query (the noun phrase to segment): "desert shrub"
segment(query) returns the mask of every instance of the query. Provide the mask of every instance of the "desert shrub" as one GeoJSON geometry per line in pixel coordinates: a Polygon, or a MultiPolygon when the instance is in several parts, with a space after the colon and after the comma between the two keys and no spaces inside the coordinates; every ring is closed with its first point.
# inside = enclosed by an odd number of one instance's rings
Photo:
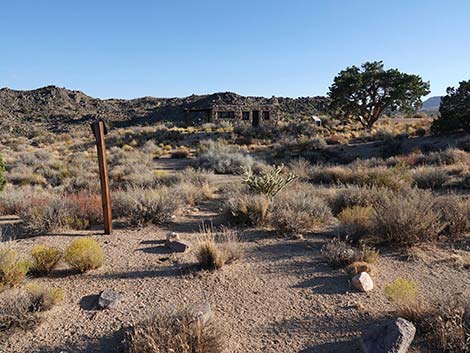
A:
{"type": "Polygon", "coordinates": [[[300,180],[305,181],[309,181],[313,172],[314,172],[315,168],[311,163],[304,159],[299,158],[301,159],[296,159],[292,161],[288,164],[288,168],[292,174],[297,176],[300,180]]]}
{"type": "Polygon", "coordinates": [[[384,195],[385,195],[391,192],[387,189],[374,187],[362,187],[354,185],[348,185],[347,187],[335,190],[335,192],[332,196],[327,198],[328,203],[332,210],[333,214],[337,215],[347,208],[360,207],[366,207],[373,206],[382,199],[384,195]]]}
{"type": "Polygon", "coordinates": [[[394,281],[386,285],[384,291],[386,296],[392,303],[401,304],[407,304],[415,301],[417,296],[418,290],[416,283],[413,281],[402,278],[399,278],[394,281]]]}
{"type": "Polygon", "coordinates": [[[386,195],[383,200],[374,206],[374,222],[375,234],[378,239],[395,246],[411,246],[421,243],[432,242],[436,240],[441,228],[439,220],[439,215],[433,210],[434,197],[430,192],[417,190],[412,190],[405,194],[397,193],[386,195]]]}
{"type": "Polygon", "coordinates": [[[372,222],[373,218],[374,210],[371,206],[353,206],[353,207],[345,209],[339,213],[338,218],[340,222],[339,226],[337,230],[340,235],[351,240],[356,241],[360,240],[370,232],[372,228],[372,222]]]}
{"type": "Polygon", "coordinates": [[[445,183],[449,180],[449,176],[445,169],[431,168],[432,169],[426,168],[419,168],[414,171],[412,176],[415,184],[418,188],[423,189],[438,189],[443,187],[445,183]]]}
{"type": "Polygon", "coordinates": [[[450,238],[455,238],[460,236],[469,231],[470,231],[470,201],[457,196],[458,195],[449,195],[437,198],[434,204],[434,209],[438,214],[440,218],[440,222],[443,227],[440,233],[450,238]]]}
{"type": "Polygon", "coordinates": [[[194,316],[186,310],[179,312],[163,312],[156,315],[134,327],[127,333],[124,345],[124,351],[128,353],[157,353],[164,352],[187,353],[219,353],[223,351],[223,344],[220,332],[212,322],[202,325],[195,321],[194,316]]]}
{"type": "Polygon", "coordinates": [[[321,253],[326,262],[335,267],[344,267],[352,264],[356,262],[364,262],[371,264],[377,261],[379,254],[377,250],[363,245],[359,248],[356,248],[346,241],[334,238],[325,243],[321,249],[321,253]]]}
{"type": "Polygon", "coordinates": [[[195,205],[205,200],[210,199],[214,196],[214,192],[213,188],[208,185],[210,184],[204,184],[199,186],[189,183],[182,183],[172,188],[174,191],[175,195],[179,195],[178,197],[182,199],[187,205],[195,205]]]}
{"type": "Polygon", "coordinates": [[[30,300],[30,305],[29,310],[34,312],[41,311],[45,311],[50,310],[53,306],[57,304],[63,300],[64,295],[63,291],[59,288],[48,288],[40,285],[34,284],[30,284],[26,286],[25,290],[30,300]]]}
{"type": "Polygon", "coordinates": [[[284,175],[282,173],[284,166],[280,166],[274,167],[268,171],[257,173],[259,174],[254,174],[251,170],[247,170],[244,175],[243,181],[248,187],[252,192],[264,194],[271,199],[279,193],[283,189],[291,183],[296,179],[295,175],[291,173],[284,175]]]}
{"type": "Polygon", "coordinates": [[[1,248],[0,249],[0,292],[4,286],[8,286],[12,287],[18,285],[22,283],[31,266],[31,260],[21,258],[18,253],[7,245],[1,248]]]}
{"type": "Polygon", "coordinates": [[[219,232],[215,232],[211,230],[205,229],[198,237],[198,243],[196,251],[196,257],[201,268],[208,270],[217,270],[225,265],[233,262],[241,257],[241,251],[236,234],[232,231],[228,229],[223,229],[219,232]]]}
{"type": "Polygon", "coordinates": [[[31,271],[32,272],[39,275],[48,274],[54,269],[62,257],[62,253],[59,249],[45,245],[35,245],[31,251],[31,256],[33,260],[31,271]]]}
{"type": "Polygon", "coordinates": [[[74,269],[82,273],[87,271],[101,267],[104,261],[104,255],[101,247],[98,242],[91,238],[80,238],[72,241],[66,249],[64,258],[67,263],[74,269]]]}
{"type": "Polygon", "coordinates": [[[328,167],[322,166],[317,166],[312,170],[310,179],[312,183],[321,184],[347,184],[351,182],[353,178],[353,171],[349,167],[337,166],[332,166],[328,167]]]}
{"type": "Polygon", "coordinates": [[[319,197],[312,189],[303,188],[289,190],[278,195],[273,203],[271,222],[274,228],[284,233],[300,233],[310,231],[315,227],[324,224],[332,219],[331,211],[325,201],[319,197]]]}
{"type": "Polygon", "coordinates": [[[6,183],[6,180],[4,175],[6,170],[6,167],[3,161],[3,158],[1,154],[0,155],[0,191],[2,191],[6,183]]]}
{"type": "Polygon", "coordinates": [[[44,192],[34,193],[29,197],[28,204],[25,204],[26,200],[20,200],[21,204],[15,206],[18,215],[23,221],[24,226],[27,231],[31,233],[45,233],[65,228],[79,229],[84,229],[91,225],[100,223],[102,219],[101,200],[99,196],[85,192],[74,194],[62,194],[42,191],[44,192]]]}
{"type": "Polygon", "coordinates": [[[220,174],[243,174],[245,170],[252,169],[255,165],[255,160],[249,155],[243,152],[238,148],[220,143],[207,143],[207,146],[203,144],[202,145],[203,150],[196,159],[196,165],[201,168],[213,171],[220,174]]]}
{"type": "Polygon", "coordinates": [[[16,291],[8,291],[0,294],[0,344],[4,343],[13,333],[19,330],[24,330],[24,331],[32,329],[40,323],[40,317],[35,312],[31,312],[30,308],[31,306],[31,302],[29,297],[25,292],[20,292],[16,291]]]}
{"type": "Polygon", "coordinates": [[[178,159],[184,159],[189,157],[190,155],[190,151],[186,148],[179,148],[171,153],[171,158],[178,159]]]}
{"type": "Polygon", "coordinates": [[[260,226],[265,225],[268,218],[271,202],[265,195],[259,195],[247,193],[235,194],[229,197],[224,203],[223,210],[224,214],[228,221],[236,224],[252,226],[260,226]]]}
{"type": "Polygon", "coordinates": [[[182,204],[181,195],[172,188],[166,187],[161,187],[157,189],[151,189],[137,188],[133,187],[126,191],[121,191],[114,194],[114,207],[117,216],[121,216],[126,217],[132,226],[142,227],[150,223],[159,224],[170,221],[172,216],[175,214],[182,204]]]}

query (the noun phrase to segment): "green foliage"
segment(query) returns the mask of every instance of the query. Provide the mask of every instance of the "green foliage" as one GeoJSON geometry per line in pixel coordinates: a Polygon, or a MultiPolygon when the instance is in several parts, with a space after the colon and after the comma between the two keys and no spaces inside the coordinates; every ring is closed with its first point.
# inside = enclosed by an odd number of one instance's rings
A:
{"type": "Polygon", "coordinates": [[[354,119],[358,121],[366,128],[370,129],[373,125],[382,115],[386,111],[399,111],[409,112],[417,108],[422,104],[421,97],[429,93],[429,83],[423,81],[421,77],[417,75],[402,73],[396,69],[385,70],[382,60],[377,62],[367,62],[361,65],[361,67],[353,66],[342,71],[334,79],[334,84],[330,87],[329,96],[331,99],[331,107],[335,110],[339,112],[345,117],[354,119]]]}
{"type": "Polygon", "coordinates": [[[65,259],[70,266],[74,269],[82,273],[92,269],[98,268],[103,264],[104,260],[104,255],[102,250],[98,242],[91,238],[81,238],[73,241],[67,248],[65,252],[65,259]]]}
{"type": "Polygon", "coordinates": [[[384,290],[387,298],[392,302],[399,305],[402,304],[408,304],[415,301],[418,291],[417,287],[414,281],[411,281],[403,278],[399,278],[387,285],[384,290]]]}
{"type": "Polygon", "coordinates": [[[31,251],[31,255],[33,259],[32,272],[40,275],[45,274],[49,274],[55,267],[60,260],[62,256],[62,254],[60,250],[56,248],[43,245],[35,245],[31,251]]]}
{"type": "Polygon", "coordinates": [[[282,172],[284,167],[284,165],[274,167],[268,171],[263,171],[258,174],[253,174],[251,169],[246,170],[243,181],[248,186],[250,190],[256,193],[260,193],[265,195],[271,199],[279,193],[279,192],[296,179],[296,176],[292,173],[283,176],[282,172]]]}
{"type": "Polygon", "coordinates": [[[6,184],[6,180],[4,176],[5,170],[6,172],[6,167],[3,161],[2,155],[0,153],[0,192],[4,188],[6,184]]]}
{"type": "Polygon", "coordinates": [[[21,259],[17,252],[14,250],[9,248],[0,249],[0,292],[5,285],[12,287],[18,285],[23,281],[31,266],[31,262],[25,259],[21,259]]]}
{"type": "Polygon", "coordinates": [[[462,129],[468,132],[470,131],[470,80],[460,82],[458,89],[450,86],[447,90],[447,95],[443,97],[441,103],[439,111],[441,116],[438,119],[434,120],[431,128],[434,133],[450,132],[462,129]]]}

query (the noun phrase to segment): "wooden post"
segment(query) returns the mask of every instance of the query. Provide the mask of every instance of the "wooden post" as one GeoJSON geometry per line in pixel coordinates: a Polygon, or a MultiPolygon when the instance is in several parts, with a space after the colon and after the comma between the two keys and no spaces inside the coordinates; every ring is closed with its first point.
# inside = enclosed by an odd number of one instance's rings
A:
{"type": "Polygon", "coordinates": [[[107,130],[104,121],[100,119],[90,125],[96,140],[98,159],[100,179],[103,212],[104,226],[104,234],[111,234],[112,228],[112,213],[110,197],[109,179],[106,158],[106,148],[104,136],[107,134],[107,130]]]}

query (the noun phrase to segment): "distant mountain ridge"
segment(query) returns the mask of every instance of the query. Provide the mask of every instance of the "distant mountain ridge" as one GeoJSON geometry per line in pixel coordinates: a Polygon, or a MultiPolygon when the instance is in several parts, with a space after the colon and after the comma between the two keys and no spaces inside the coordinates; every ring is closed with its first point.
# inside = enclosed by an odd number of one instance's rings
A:
{"type": "Polygon", "coordinates": [[[0,130],[24,133],[33,125],[41,125],[48,129],[55,131],[67,131],[73,126],[81,126],[97,117],[101,117],[112,124],[119,126],[127,126],[152,123],[164,120],[178,121],[184,119],[184,109],[192,107],[205,107],[215,104],[267,104],[274,103],[279,104],[281,113],[292,115],[304,115],[317,114],[327,110],[328,98],[324,97],[314,97],[294,98],[274,97],[270,98],[260,97],[246,97],[230,92],[217,93],[206,95],[193,95],[181,98],[166,98],[146,97],[127,100],[123,99],[100,99],[91,97],[80,91],[63,88],[52,85],[32,90],[15,90],[8,88],[0,88],[0,130]]]}
{"type": "Polygon", "coordinates": [[[424,101],[421,110],[424,111],[433,111],[437,112],[439,109],[441,103],[442,97],[440,96],[434,96],[429,98],[424,101]]]}

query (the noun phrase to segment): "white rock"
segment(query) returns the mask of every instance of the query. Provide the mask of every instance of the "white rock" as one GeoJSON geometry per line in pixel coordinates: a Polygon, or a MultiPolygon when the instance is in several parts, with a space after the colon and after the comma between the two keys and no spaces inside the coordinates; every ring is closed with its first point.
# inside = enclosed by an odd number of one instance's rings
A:
{"type": "Polygon", "coordinates": [[[169,232],[166,237],[166,239],[167,241],[176,240],[180,239],[179,234],[175,232],[169,232]]]}
{"type": "Polygon", "coordinates": [[[372,290],[374,286],[373,283],[372,279],[368,273],[366,272],[361,272],[353,277],[352,279],[352,283],[355,288],[363,292],[367,292],[372,290]]]}

